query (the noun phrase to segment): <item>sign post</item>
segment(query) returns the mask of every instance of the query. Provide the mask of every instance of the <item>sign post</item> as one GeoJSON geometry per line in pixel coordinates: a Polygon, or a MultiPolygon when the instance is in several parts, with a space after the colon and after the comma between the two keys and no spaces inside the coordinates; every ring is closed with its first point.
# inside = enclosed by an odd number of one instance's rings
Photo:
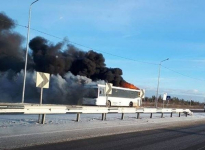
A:
{"type": "Polygon", "coordinates": [[[41,89],[40,102],[40,106],[42,104],[43,90],[43,88],[49,88],[49,86],[50,74],[41,72],[37,72],[36,85],[36,87],[40,87],[41,89]]]}
{"type": "Polygon", "coordinates": [[[112,94],[112,88],[113,84],[111,83],[106,83],[105,92],[106,90],[105,94],[106,92],[106,105],[109,105],[107,104],[108,102],[108,94],[112,94]]]}
{"type": "Polygon", "coordinates": [[[42,105],[42,100],[43,92],[43,88],[41,88],[41,92],[40,99],[40,105],[42,105]]]}
{"type": "MultiPolygon", "coordinates": [[[[40,87],[41,88],[40,101],[40,105],[42,105],[43,90],[43,88],[49,88],[49,86],[50,74],[41,72],[37,72],[36,85],[36,87],[40,87]]],[[[42,123],[44,123],[45,118],[45,114],[43,114],[42,120],[43,118],[42,123]]],[[[38,122],[40,123],[40,119],[41,115],[39,113],[39,118],[38,119],[39,121],[38,122]]]]}

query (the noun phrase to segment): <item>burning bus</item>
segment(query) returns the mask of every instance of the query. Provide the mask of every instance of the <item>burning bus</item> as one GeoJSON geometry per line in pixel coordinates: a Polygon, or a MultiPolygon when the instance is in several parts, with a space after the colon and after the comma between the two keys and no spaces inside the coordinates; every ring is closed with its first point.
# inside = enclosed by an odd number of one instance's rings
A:
{"type": "Polygon", "coordinates": [[[114,106],[127,106],[131,107],[136,106],[141,106],[142,102],[142,100],[141,96],[143,91],[138,89],[123,88],[121,87],[112,86],[112,94],[106,94],[105,89],[106,86],[102,84],[97,84],[95,85],[87,85],[85,86],[85,90],[83,98],[83,105],[88,105],[105,106],[109,107],[114,106]]]}

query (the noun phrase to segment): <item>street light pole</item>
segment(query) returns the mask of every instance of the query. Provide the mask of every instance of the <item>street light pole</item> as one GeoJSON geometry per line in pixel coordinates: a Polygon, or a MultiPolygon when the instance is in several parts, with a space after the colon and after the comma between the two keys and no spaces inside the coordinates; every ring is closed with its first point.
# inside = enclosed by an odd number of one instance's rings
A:
{"type": "Polygon", "coordinates": [[[161,61],[160,60],[159,68],[158,79],[157,90],[155,100],[155,106],[157,109],[158,99],[158,92],[159,88],[160,74],[161,66],[162,62],[169,60],[169,58],[166,59],[161,61]]]}
{"type": "Polygon", "coordinates": [[[25,88],[26,78],[27,63],[28,55],[29,44],[29,40],[30,26],[31,11],[31,9],[33,4],[37,2],[39,0],[35,0],[37,1],[32,2],[29,9],[29,13],[28,26],[27,37],[26,52],[25,62],[24,75],[23,89],[22,92],[22,103],[24,103],[25,88]]]}

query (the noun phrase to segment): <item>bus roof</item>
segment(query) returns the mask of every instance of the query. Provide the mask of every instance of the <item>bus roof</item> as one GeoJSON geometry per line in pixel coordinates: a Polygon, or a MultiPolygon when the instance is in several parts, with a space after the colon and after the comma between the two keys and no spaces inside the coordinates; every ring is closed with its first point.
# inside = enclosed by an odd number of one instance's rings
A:
{"type": "MultiPolygon", "coordinates": [[[[85,87],[96,88],[101,87],[105,87],[105,85],[103,84],[95,84],[91,85],[85,85],[85,87]]],[[[141,91],[139,90],[133,89],[120,87],[112,86],[113,89],[120,89],[132,91],[141,91]]]]}

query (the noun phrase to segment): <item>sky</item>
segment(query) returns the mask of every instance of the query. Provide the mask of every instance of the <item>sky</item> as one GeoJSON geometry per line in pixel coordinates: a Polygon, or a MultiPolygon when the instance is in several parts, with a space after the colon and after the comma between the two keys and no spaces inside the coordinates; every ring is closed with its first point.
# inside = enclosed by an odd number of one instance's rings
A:
{"type": "MultiPolygon", "coordinates": [[[[51,42],[56,43],[66,39],[77,47],[85,51],[92,49],[95,51],[103,54],[107,67],[116,68],[121,68],[123,71],[123,78],[127,81],[146,91],[146,96],[156,95],[159,71],[159,65],[161,61],[170,58],[162,63],[160,74],[159,90],[159,94],[167,93],[172,97],[176,97],[203,102],[205,102],[205,50],[205,20],[204,16],[205,12],[204,6],[205,0],[126,0],[128,1],[120,0],[62,0],[55,1],[51,0],[40,0],[32,5],[31,20],[31,28],[33,28],[55,36],[51,36],[32,30],[30,32],[30,40],[36,36],[42,36],[51,42]],[[73,44],[77,43],[83,46],[73,44]]],[[[28,20],[29,7],[33,0],[1,0],[0,11],[4,13],[21,25],[27,26],[28,20]]],[[[27,29],[20,26],[16,26],[15,30],[25,37],[25,47],[26,45],[26,39],[27,29]]]]}

